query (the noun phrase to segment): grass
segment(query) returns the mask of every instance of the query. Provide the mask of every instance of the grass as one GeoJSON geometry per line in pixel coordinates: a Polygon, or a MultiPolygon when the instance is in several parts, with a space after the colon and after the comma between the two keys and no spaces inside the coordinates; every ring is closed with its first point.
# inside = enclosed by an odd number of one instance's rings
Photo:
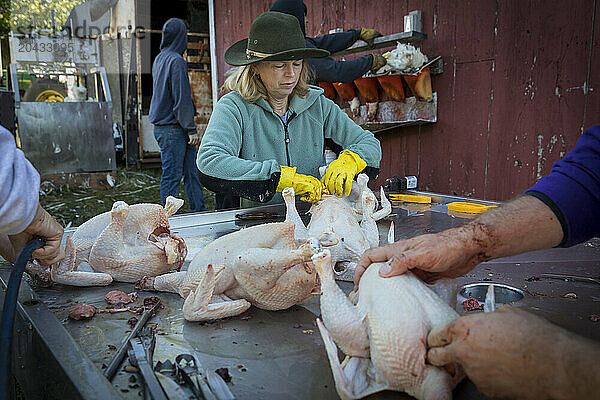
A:
{"type": "MultiPolygon", "coordinates": [[[[119,168],[115,173],[111,174],[115,181],[112,186],[108,185],[104,188],[96,189],[79,185],[75,186],[69,185],[57,186],[49,181],[42,181],[40,192],[40,203],[59,223],[65,227],[80,225],[94,216],[110,210],[115,201],[124,201],[129,204],[144,203],[155,203],[160,204],[160,169],[148,169],[141,171],[136,171],[119,168]]],[[[190,212],[188,200],[182,183],[180,184],[180,197],[186,201],[180,210],[180,214],[190,212]]],[[[214,194],[204,188],[205,206],[210,209],[214,209],[214,194]]]]}

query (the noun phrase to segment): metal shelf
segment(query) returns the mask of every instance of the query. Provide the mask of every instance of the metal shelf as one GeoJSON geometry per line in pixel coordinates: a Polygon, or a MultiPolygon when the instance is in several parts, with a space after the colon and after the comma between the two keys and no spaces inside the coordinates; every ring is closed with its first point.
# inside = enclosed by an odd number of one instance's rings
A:
{"type": "Polygon", "coordinates": [[[377,132],[398,127],[410,126],[437,122],[437,93],[434,92],[432,101],[427,102],[418,100],[414,97],[410,97],[401,102],[393,101],[385,101],[379,102],[378,109],[375,119],[372,121],[367,121],[367,109],[366,105],[361,105],[357,116],[353,118],[349,107],[342,110],[356,123],[366,130],[373,132],[377,132]]]}
{"type": "Polygon", "coordinates": [[[337,53],[332,54],[333,57],[346,55],[366,51],[388,47],[396,46],[396,42],[405,43],[417,42],[427,39],[427,35],[423,33],[414,31],[403,32],[375,38],[372,44],[368,44],[367,42],[360,40],[350,47],[337,53]]]}
{"type": "MultiPolygon", "coordinates": [[[[394,101],[383,101],[379,102],[378,110],[374,120],[367,120],[367,107],[364,103],[360,106],[358,115],[353,116],[349,108],[345,108],[338,102],[341,107],[352,120],[363,128],[373,132],[377,132],[404,126],[418,125],[428,123],[435,123],[437,119],[437,94],[433,93],[433,100],[428,102],[418,100],[411,96],[402,102],[394,101]]],[[[375,38],[371,44],[361,40],[357,41],[353,46],[339,52],[332,54],[333,57],[346,55],[389,47],[395,47],[397,43],[412,43],[427,40],[427,35],[417,31],[410,31],[392,34],[375,38]]],[[[435,74],[443,72],[443,63],[438,56],[430,66],[431,73],[435,74]]]]}

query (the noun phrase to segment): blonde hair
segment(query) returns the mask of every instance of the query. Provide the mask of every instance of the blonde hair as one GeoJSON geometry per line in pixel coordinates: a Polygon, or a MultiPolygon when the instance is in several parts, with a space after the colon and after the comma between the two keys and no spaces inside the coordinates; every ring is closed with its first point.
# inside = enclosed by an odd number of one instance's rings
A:
{"type": "MultiPolygon", "coordinates": [[[[251,65],[244,65],[236,68],[226,79],[220,90],[223,91],[237,91],[243,99],[249,102],[254,102],[260,98],[268,99],[268,93],[259,76],[254,71],[251,65]]],[[[308,94],[309,90],[308,82],[309,76],[308,64],[303,60],[302,68],[300,74],[298,82],[290,96],[297,95],[303,98],[308,94]]]]}

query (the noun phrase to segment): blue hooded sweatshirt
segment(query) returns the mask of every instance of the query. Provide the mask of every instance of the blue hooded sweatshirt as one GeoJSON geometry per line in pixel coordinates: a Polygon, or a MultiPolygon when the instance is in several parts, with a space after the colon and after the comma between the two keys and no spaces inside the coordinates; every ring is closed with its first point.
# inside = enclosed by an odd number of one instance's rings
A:
{"type": "Polygon", "coordinates": [[[149,120],[153,125],[167,125],[178,124],[189,134],[196,134],[194,119],[196,111],[191,95],[191,89],[188,76],[187,63],[182,56],[187,47],[187,30],[184,22],[176,18],[171,18],[164,24],[162,32],[161,51],[155,59],[152,67],[153,83],[153,93],[150,105],[149,120]]]}
{"type": "MultiPolygon", "coordinates": [[[[332,54],[348,48],[356,42],[360,37],[361,30],[351,29],[345,32],[330,34],[312,38],[306,37],[304,16],[306,8],[302,0],[277,0],[271,6],[270,11],[275,11],[295,16],[298,20],[301,28],[305,36],[306,46],[309,48],[317,48],[327,50],[332,54]]],[[[372,66],[373,60],[373,56],[369,54],[352,60],[344,61],[337,61],[331,57],[306,59],[314,75],[314,82],[351,82],[367,73],[372,66]]]]}

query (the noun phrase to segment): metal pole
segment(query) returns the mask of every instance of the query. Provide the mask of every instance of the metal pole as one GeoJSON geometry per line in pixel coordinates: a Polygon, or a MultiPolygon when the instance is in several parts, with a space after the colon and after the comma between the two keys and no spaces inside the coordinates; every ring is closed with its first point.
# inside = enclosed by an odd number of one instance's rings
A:
{"type": "Polygon", "coordinates": [[[130,340],[138,334],[148,320],[158,308],[160,304],[160,301],[151,307],[145,310],[142,314],[140,318],[135,326],[123,342],[117,352],[114,356],[111,362],[104,372],[103,375],[110,381],[119,367],[127,351],[127,349],[130,340]]]}
{"type": "Polygon", "coordinates": [[[208,0],[209,18],[209,41],[210,45],[211,65],[211,80],[212,100],[212,104],[214,110],[218,99],[218,84],[217,79],[218,75],[217,64],[216,41],[215,32],[215,19],[214,0],[208,0]]]}

